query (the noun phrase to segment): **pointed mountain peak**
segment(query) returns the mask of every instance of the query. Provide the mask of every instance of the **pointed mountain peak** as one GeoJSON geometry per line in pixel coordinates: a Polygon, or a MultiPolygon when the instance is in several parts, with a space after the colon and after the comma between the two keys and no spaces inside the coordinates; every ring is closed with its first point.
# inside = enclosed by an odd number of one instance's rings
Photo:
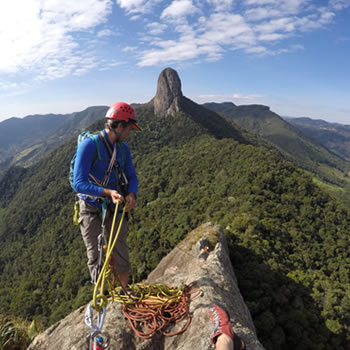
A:
{"type": "Polygon", "coordinates": [[[159,116],[172,115],[179,110],[179,99],[181,99],[183,95],[181,89],[181,81],[177,73],[174,69],[170,68],[165,68],[160,74],[158,80],[156,96],[154,98],[154,109],[155,115],[159,116]]]}

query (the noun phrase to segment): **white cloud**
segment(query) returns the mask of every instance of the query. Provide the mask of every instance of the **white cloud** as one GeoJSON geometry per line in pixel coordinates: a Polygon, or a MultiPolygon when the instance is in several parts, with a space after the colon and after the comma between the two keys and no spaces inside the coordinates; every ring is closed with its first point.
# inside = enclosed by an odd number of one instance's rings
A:
{"type": "Polygon", "coordinates": [[[216,11],[221,11],[228,10],[232,9],[233,4],[233,0],[207,0],[207,2],[208,4],[213,6],[214,7],[216,11]]]}
{"type": "Polygon", "coordinates": [[[255,44],[255,37],[253,32],[250,26],[249,26],[241,15],[232,14],[228,13],[215,13],[210,16],[208,20],[202,29],[204,29],[204,33],[200,35],[200,39],[206,40],[224,45],[231,45],[235,46],[243,44],[255,44]]]}
{"type": "Polygon", "coordinates": [[[224,50],[222,45],[234,45],[238,48],[249,44],[255,40],[250,29],[246,25],[242,17],[235,15],[214,13],[216,14],[211,15],[210,20],[200,25],[196,30],[192,26],[185,24],[179,25],[175,28],[180,35],[179,40],[155,40],[151,42],[155,48],[144,51],[138,64],[140,66],[149,66],[151,65],[182,61],[196,58],[202,56],[206,56],[207,60],[212,61],[220,59],[224,50]]]}
{"type": "Polygon", "coordinates": [[[166,62],[175,62],[193,59],[200,55],[200,51],[197,46],[195,42],[187,41],[179,42],[170,41],[162,41],[157,44],[162,49],[152,50],[147,50],[143,53],[141,61],[139,62],[139,66],[150,66],[156,64],[160,64],[166,62]]]}
{"type": "Polygon", "coordinates": [[[246,4],[244,5],[255,5],[259,6],[263,5],[276,4],[276,0],[245,0],[242,2],[246,4]]]}
{"type": "Polygon", "coordinates": [[[283,39],[283,38],[287,36],[279,33],[266,33],[258,36],[258,40],[261,41],[274,41],[283,39]]]}
{"type": "Polygon", "coordinates": [[[296,28],[296,19],[292,17],[284,17],[282,18],[274,19],[267,22],[264,22],[255,26],[255,30],[260,33],[275,33],[279,31],[288,32],[293,32],[296,28]]]}
{"type": "Polygon", "coordinates": [[[264,95],[260,94],[244,94],[236,93],[232,94],[232,96],[233,99],[248,100],[252,100],[264,97],[264,95]]]}
{"type": "MultiPolygon", "coordinates": [[[[81,75],[91,70],[112,67],[107,61],[103,62],[98,57],[97,45],[113,35],[120,35],[120,32],[113,29],[113,24],[105,25],[114,3],[118,5],[130,19],[138,19],[134,26],[139,31],[120,52],[128,55],[128,59],[137,58],[139,67],[187,61],[215,61],[221,59],[226,51],[239,50],[251,55],[275,55],[295,50],[287,40],[292,37],[296,39],[304,32],[324,27],[335,19],[336,11],[349,7],[349,0],[329,0],[329,5],[320,5],[315,1],[303,0],[179,0],[69,0],[0,0],[0,43],[2,50],[0,57],[0,74],[34,72],[38,80],[61,78],[68,75],[81,75]]],[[[11,86],[11,82],[0,84],[0,89],[4,90],[11,86]]]]}
{"type": "Polygon", "coordinates": [[[320,4],[316,1],[306,0],[176,0],[169,1],[155,0],[148,1],[141,0],[115,0],[128,13],[138,13],[138,21],[142,19],[141,11],[146,17],[146,10],[140,8],[157,6],[160,12],[159,21],[154,21],[154,15],[149,22],[145,16],[147,32],[140,33],[140,37],[146,46],[143,51],[139,51],[139,66],[166,64],[194,59],[219,60],[227,50],[242,50],[246,53],[257,55],[265,54],[274,55],[294,51],[287,40],[293,37],[297,40],[303,32],[314,30],[324,27],[334,20],[337,11],[350,6],[350,0],[328,0],[328,4],[320,4]],[[185,46],[189,51],[185,53],[181,52],[185,46]],[[167,45],[171,41],[171,46],[167,45]]]}
{"type": "Polygon", "coordinates": [[[349,0],[331,0],[330,3],[331,6],[336,10],[342,10],[346,8],[350,7],[350,3],[349,0]]]}
{"type": "Polygon", "coordinates": [[[80,72],[85,72],[94,67],[96,63],[87,62],[84,58],[92,55],[81,48],[79,42],[72,36],[76,32],[86,31],[104,22],[111,9],[111,0],[25,0],[3,0],[0,4],[0,44],[2,51],[0,58],[0,74],[23,71],[39,71],[39,79],[55,79],[71,73],[76,74],[80,72]]]}
{"type": "Polygon", "coordinates": [[[236,104],[242,104],[261,103],[261,100],[266,97],[265,96],[261,94],[247,94],[237,93],[234,93],[225,95],[211,94],[204,94],[194,97],[194,100],[198,101],[200,103],[210,102],[214,102],[214,101],[218,103],[223,102],[232,102],[236,104]]]}
{"type": "Polygon", "coordinates": [[[250,21],[258,21],[270,18],[273,18],[281,16],[281,10],[277,9],[273,9],[265,7],[256,7],[258,8],[247,9],[245,12],[245,17],[250,21]]]}
{"type": "Polygon", "coordinates": [[[161,18],[170,17],[184,17],[195,13],[199,11],[198,8],[193,5],[192,0],[175,0],[165,9],[164,9],[161,15],[161,18]]]}
{"type": "Polygon", "coordinates": [[[0,80],[0,90],[10,90],[18,88],[18,83],[13,83],[1,82],[0,80]]]}
{"type": "Polygon", "coordinates": [[[265,47],[261,46],[251,46],[253,47],[249,47],[245,48],[245,51],[246,53],[255,54],[263,55],[268,53],[267,49],[265,47]]]}
{"type": "Polygon", "coordinates": [[[138,49],[137,48],[136,46],[127,46],[123,48],[122,51],[123,52],[134,52],[138,49]]]}
{"type": "MultiPolygon", "coordinates": [[[[124,10],[129,14],[133,14],[138,13],[140,14],[145,13],[150,13],[155,5],[163,0],[116,0],[117,5],[124,10]]],[[[139,16],[137,16],[133,18],[135,19],[135,20],[139,18],[139,16]]]]}
{"type": "Polygon", "coordinates": [[[100,30],[97,34],[96,36],[99,38],[111,36],[115,35],[116,33],[110,29],[103,29],[105,30],[100,30]]]}
{"type": "Polygon", "coordinates": [[[157,22],[153,22],[146,25],[146,26],[150,35],[157,35],[161,34],[166,30],[167,26],[166,24],[157,22]]]}
{"type": "Polygon", "coordinates": [[[125,64],[129,62],[114,60],[112,61],[107,61],[103,64],[99,66],[99,71],[106,71],[112,68],[120,66],[125,64]]]}
{"type": "Polygon", "coordinates": [[[342,0],[331,0],[334,7],[327,7],[315,4],[307,0],[248,0],[235,1],[231,0],[208,0],[204,2],[195,0],[173,0],[161,13],[160,22],[153,22],[147,26],[149,35],[157,35],[156,39],[143,33],[143,38],[148,44],[148,48],[140,52],[138,66],[145,66],[170,63],[196,59],[217,60],[221,58],[226,50],[243,50],[246,54],[260,55],[275,55],[290,52],[296,50],[287,43],[283,47],[283,42],[292,37],[297,38],[300,33],[323,27],[334,20],[335,13],[334,6],[344,6],[342,0]]]}
{"type": "Polygon", "coordinates": [[[129,12],[132,12],[136,10],[134,9],[139,9],[143,7],[147,1],[148,0],[116,0],[116,3],[123,9],[129,12]]]}

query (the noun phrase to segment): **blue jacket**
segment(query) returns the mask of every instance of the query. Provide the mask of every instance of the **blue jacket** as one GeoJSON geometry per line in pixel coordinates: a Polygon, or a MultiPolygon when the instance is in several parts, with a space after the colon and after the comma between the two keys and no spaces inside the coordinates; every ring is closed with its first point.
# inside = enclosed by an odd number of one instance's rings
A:
{"type": "MultiPolygon", "coordinates": [[[[100,147],[99,147],[101,159],[98,159],[96,145],[95,141],[91,138],[87,138],[78,145],[74,167],[74,190],[78,193],[96,197],[102,197],[103,188],[92,182],[89,178],[90,173],[96,178],[102,182],[110,162],[110,157],[107,149],[100,135],[99,136],[100,147]]],[[[128,146],[124,143],[122,146],[124,149],[125,164],[122,166],[123,160],[122,152],[118,146],[117,149],[117,161],[122,169],[123,169],[128,180],[128,193],[133,192],[137,196],[138,186],[138,181],[128,146]]],[[[106,187],[112,189],[118,190],[116,175],[115,171],[112,171],[109,181],[106,187]]],[[[96,207],[100,207],[102,204],[89,197],[83,196],[81,198],[96,207]]],[[[110,144],[112,150],[113,148],[112,144],[109,141],[106,131],[103,130],[106,139],[110,144]]]]}

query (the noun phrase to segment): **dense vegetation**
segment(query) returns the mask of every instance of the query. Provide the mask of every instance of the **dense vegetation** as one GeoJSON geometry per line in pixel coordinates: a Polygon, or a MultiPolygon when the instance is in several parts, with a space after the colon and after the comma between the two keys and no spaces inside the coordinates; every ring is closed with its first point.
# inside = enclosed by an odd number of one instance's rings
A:
{"type": "MultiPolygon", "coordinates": [[[[133,152],[140,183],[136,220],[130,232],[131,257],[137,279],[145,278],[164,255],[192,229],[209,220],[224,226],[230,246],[231,257],[243,296],[252,314],[261,341],[267,349],[349,349],[350,337],[350,283],[349,276],[350,264],[348,227],[350,223],[350,210],[317,186],[309,175],[282,158],[279,153],[266,148],[235,130],[236,139],[210,134],[207,123],[200,123],[182,113],[175,118],[156,119],[148,108],[139,108],[138,113],[143,132],[134,134],[128,142],[133,152]]],[[[48,325],[58,320],[91,298],[92,287],[89,282],[84,246],[78,229],[72,225],[73,205],[74,197],[68,183],[69,162],[75,149],[75,139],[23,173],[17,169],[16,189],[11,188],[11,198],[4,192],[0,192],[0,203],[6,203],[0,210],[0,313],[17,315],[29,320],[36,318],[48,325]]]]}
{"type": "MultiPolygon", "coordinates": [[[[334,128],[332,124],[328,124],[328,128],[332,129],[333,138],[332,143],[325,141],[321,142],[316,128],[309,130],[302,129],[302,133],[297,127],[301,127],[292,119],[288,123],[266,106],[258,105],[237,106],[229,102],[225,103],[206,103],[204,106],[219,113],[233,121],[241,127],[246,129],[262,137],[276,148],[288,159],[298,166],[301,167],[328,184],[334,185],[328,188],[339,197],[340,196],[350,204],[349,200],[350,196],[350,179],[349,181],[350,168],[349,163],[344,160],[344,157],[339,157],[339,152],[331,153],[334,148],[334,143],[338,142],[338,147],[346,147],[346,126],[340,129],[335,136],[334,128]],[[327,145],[326,149],[323,145],[327,145]]],[[[325,133],[325,125],[321,125],[322,132],[325,133]]]]}

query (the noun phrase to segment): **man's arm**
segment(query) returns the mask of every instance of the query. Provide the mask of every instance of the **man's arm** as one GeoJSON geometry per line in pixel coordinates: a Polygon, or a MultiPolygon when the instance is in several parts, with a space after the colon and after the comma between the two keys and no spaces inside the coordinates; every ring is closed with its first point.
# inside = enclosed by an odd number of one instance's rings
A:
{"type": "Polygon", "coordinates": [[[89,182],[89,175],[94,160],[96,156],[96,144],[94,140],[89,138],[79,144],[77,151],[74,167],[74,188],[77,193],[81,193],[93,196],[102,197],[103,188],[93,183],[89,182]]]}

